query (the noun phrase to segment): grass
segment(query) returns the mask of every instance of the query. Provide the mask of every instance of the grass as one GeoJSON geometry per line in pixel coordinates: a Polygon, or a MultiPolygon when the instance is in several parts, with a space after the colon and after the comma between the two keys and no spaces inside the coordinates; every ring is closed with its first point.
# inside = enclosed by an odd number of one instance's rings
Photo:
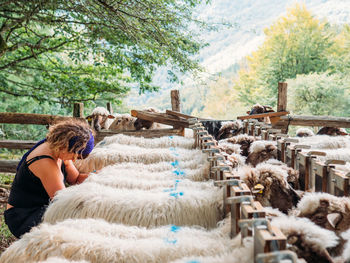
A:
{"type": "MultiPolygon", "coordinates": [[[[4,221],[4,217],[3,215],[6,208],[6,203],[0,203],[0,254],[17,239],[12,235],[4,221]]],[[[4,192],[9,190],[7,189],[11,184],[13,180],[14,176],[13,174],[5,173],[0,173],[0,188],[4,188],[4,192]]],[[[1,196],[5,198],[5,195],[1,196]]],[[[3,201],[6,201],[6,197],[5,200],[3,201]]]]}

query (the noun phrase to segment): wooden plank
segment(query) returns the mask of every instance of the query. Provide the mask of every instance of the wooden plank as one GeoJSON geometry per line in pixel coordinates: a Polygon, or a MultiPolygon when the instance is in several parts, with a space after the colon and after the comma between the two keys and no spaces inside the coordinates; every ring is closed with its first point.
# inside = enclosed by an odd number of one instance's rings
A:
{"type": "Polygon", "coordinates": [[[172,110],[175,111],[179,112],[181,111],[180,108],[180,95],[179,90],[171,90],[171,100],[172,110]]]}
{"type": "Polygon", "coordinates": [[[350,128],[350,118],[343,117],[321,116],[299,116],[295,115],[293,116],[281,116],[280,119],[279,123],[284,124],[289,122],[290,125],[307,126],[320,126],[335,127],[350,128]]]}
{"type": "Polygon", "coordinates": [[[277,110],[278,112],[282,112],[286,111],[287,107],[287,83],[281,82],[279,82],[278,85],[278,95],[277,110]]]}
{"type": "Polygon", "coordinates": [[[129,131],[104,131],[96,132],[95,141],[97,143],[103,140],[104,137],[111,136],[118,134],[126,134],[126,135],[139,137],[152,138],[166,136],[177,135],[181,136],[182,132],[183,132],[182,129],[155,129],[153,130],[149,130],[129,131]]]}
{"type": "Polygon", "coordinates": [[[201,119],[194,116],[189,115],[174,111],[170,110],[166,110],[166,114],[171,115],[173,116],[182,118],[187,119],[196,119],[200,120],[201,119]]]}
{"type": "Polygon", "coordinates": [[[0,172],[9,173],[14,173],[16,172],[16,168],[19,162],[19,160],[0,160],[0,172]]]}
{"type": "Polygon", "coordinates": [[[165,113],[153,113],[145,111],[133,110],[131,110],[131,115],[134,117],[139,118],[141,119],[155,122],[173,126],[187,128],[189,127],[189,123],[187,120],[183,120],[167,114],[165,113]]]}
{"type": "Polygon", "coordinates": [[[0,140],[0,148],[15,149],[30,149],[35,145],[37,141],[31,140],[22,140],[24,141],[18,140],[0,140]]]}
{"type": "MultiPolygon", "coordinates": [[[[24,124],[26,124],[47,125],[56,123],[60,121],[72,119],[73,117],[60,116],[52,115],[41,114],[23,113],[11,113],[8,112],[4,113],[0,113],[0,123],[24,124]]],[[[83,121],[87,121],[83,118],[75,118],[83,121]]]]}
{"type": "Polygon", "coordinates": [[[280,112],[272,112],[259,114],[249,115],[242,116],[238,116],[237,119],[245,120],[246,119],[253,119],[267,117],[278,117],[283,116],[289,114],[289,112],[287,111],[284,111],[280,112]]]}
{"type": "Polygon", "coordinates": [[[74,103],[73,110],[73,117],[83,118],[84,116],[84,104],[82,103],[74,103]]]}

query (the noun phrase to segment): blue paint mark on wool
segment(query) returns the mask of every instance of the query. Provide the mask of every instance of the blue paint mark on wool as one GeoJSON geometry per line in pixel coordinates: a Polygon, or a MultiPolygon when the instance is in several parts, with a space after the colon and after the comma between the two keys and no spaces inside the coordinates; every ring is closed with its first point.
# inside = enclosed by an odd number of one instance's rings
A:
{"type": "Polygon", "coordinates": [[[200,263],[200,261],[194,260],[190,260],[192,261],[188,261],[185,263],[200,263]]]}
{"type": "Polygon", "coordinates": [[[185,194],[182,192],[173,192],[175,193],[170,193],[169,195],[176,198],[176,200],[179,196],[183,196],[185,194]]]}
{"type": "Polygon", "coordinates": [[[181,176],[185,177],[186,176],[185,172],[178,169],[175,170],[171,172],[173,173],[177,176],[181,176]]]}
{"type": "Polygon", "coordinates": [[[178,160],[173,161],[175,162],[171,162],[171,165],[176,168],[177,166],[178,168],[179,164],[178,160]]]}
{"type": "Polygon", "coordinates": [[[173,136],[169,136],[169,139],[173,139],[174,137],[173,136]]]}
{"type": "Polygon", "coordinates": [[[175,225],[171,225],[170,230],[170,231],[175,233],[179,231],[181,227],[175,225]]]}

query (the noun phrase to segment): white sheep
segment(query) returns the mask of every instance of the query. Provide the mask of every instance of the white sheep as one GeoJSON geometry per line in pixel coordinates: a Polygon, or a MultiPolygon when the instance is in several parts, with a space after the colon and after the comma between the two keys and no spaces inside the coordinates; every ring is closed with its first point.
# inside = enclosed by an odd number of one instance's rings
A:
{"type": "Polygon", "coordinates": [[[117,135],[106,137],[100,142],[95,147],[104,147],[111,144],[115,143],[129,145],[133,145],[141,147],[150,148],[162,148],[171,147],[191,149],[194,148],[194,138],[187,138],[180,136],[165,136],[158,138],[149,138],[129,136],[121,134],[117,134],[117,135]]]}
{"type": "Polygon", "coordinates": [[[4,263],[16,262],[17,263],[44,260],[50,257],[55,256],[63,257],[70,260],[86,260],[97,263],[122,262],[169,262],[187,256],[208,256],[227,253],[233,249],[237,242],[233,242],[229,237],[228,233],[224,233],[219,227],[211,231],[200,228],[179,227],[172,225],[149,229],[113,224],[108,223],[102,220],[86,219],[88,220],[66,220],[53,225],[44,223],[32,229],[32,231],[22,236],[22,238],[11,245],[1,256],[0,261],[4,263]]]}
{"type": "MultiPolygon", "coordinates": [[[[74,261],[76,260],[72,261],[67,259],[56,257],[50,257],[45,260],[43,261],[34,261],[37,263],[89,263],[88,261],[84,260],[74,261]]],[[[31,261],[26,261],[27,263],[31,263],[31,261]]],[[[15,261],[18,262],[20,261],[15,261]]]]}
{"type": "Polygon", "coordinates": [[[190,169],[184,170],[163,171],[163,172],[154,173],[142,170],[132,170],[115,168],[114,166],[107,166],[98,173],[96,174],[92,173],[84,182],[92,182],[113,187],[133,189],[140,189],[147,190],[159,188],[168,188],[181,186],[202,189],[213,188],[213,182],[192,182],[195,181],[202,181],[208,178],[210,174],[203,175],[201,169],[191,170],[190,169]]]}
{"type": "Polygon", "coordinates": [[[134,126],[134,121],[135,123],[136,118],[131,116],[130,114],[120,114],[116,115],[114,120],[109,127],[109,130],[116,131],[125,131],[136,130],[134,126]]]}
{"type": "Polygon", "coordinates": [[[69,218],[102,218],[109,222],[151,227],[169,224],[184,225],[197,225],[209,228],[213,228],[221,218],[222,190],[217,188],[202,190],[191,188],[179,187],[175,190],[166,188],[162,191],[156,192],[146,191],[134,189],[117,189],[94,183],[83,183],[83,184],[67,188],[58,192],[44,214],[44,222],[54,223],[69,218]]]}
{"type": "Polygon", "coordinates": [[[308,137],[298,137],[298,144],[308,145],[313,149],[331,149],[346,148],[350,148],[350,138],[346,136],[336,136],[318,135],[314,135],[316,136],[308,137]]]}
{"type": "Polygon", "coordinates": [[[92,115],[87,116],[86,118],[91,126],[91,127],[97,131],[99,131],[102,129],[108,129],[111,124],[112,124],[113,120],[115,117],[111,114],[109,112],[106,108],[102,107],[96,107],[91,114],[92,115]]]}
{"type": "Polygon", "coordinates": [[[168,162],[195,160],[199,163],[205,163],[206,161],[207,155],[198,150],[194,149],[192,150],[180,148],[150,148],[148,149],[131,145],[114,144],[115,143],[102,148],[95,148],[86,159],[76,161],[75,165],[79,171],[89,173],[95,170],[99,170],[108,165],[126,162],[134,162],[148,164],[167,161],[168,162]]]}
{"type": "Polygon", "coordinates": [[[296,133],[296,137],[308,137],[315,136],[314,132],[311,129],[307,128],[300,128],[298,129],[297,129],[296,133]]]}

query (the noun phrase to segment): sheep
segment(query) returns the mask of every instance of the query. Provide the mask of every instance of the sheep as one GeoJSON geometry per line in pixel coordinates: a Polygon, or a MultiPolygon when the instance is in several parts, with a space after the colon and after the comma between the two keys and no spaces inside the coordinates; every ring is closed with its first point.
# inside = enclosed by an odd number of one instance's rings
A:
{"type": "Polygon", "coordinates": [[[236,244],[236,245],[230,252],[222,254],[218,253],[214,256],[210,256],[204,257],[206,256],[194,257],[194,256],[182,258],[171,262],[172,263],[210,263],[249,263],[254,262],[254,258],[253,254],[254,250],[253,246],[254,244],[252,237],[248,237],[244,238],[242,244],[240,244],[241,238],[239,234],[232,242],[236,244]]]}
{"type": "Polygon", "coordinates": [[[299,189],[299,171],[287,166],[286,164],[276,159],[270,159],[262,163],[263,164],[268,163],[266,164],[276,165],[280,166],[283,170],[287,171],[288,174],[287,179],[288,184],[294,189],[296,190],[299,189]]]}
{"type": "Polygon", "coordinates": [[[85,220],[68,220],[52,225],[44,223],[32,229],[32,231],[26,234],[19,240],[13,243],[1,256],[0,261],[4,263],[17,262],[17,263],[37,261],[46,259],[53,256],[58,256],[63,257],[69,260],[86,260],[92,262],[104,263],[117,262],[169,262],[183,257],[192,255],[197,256],[210,256],[219,253],[227,253],[234,248],[235,243],[233,243],[228,234],[223,235],[220,228],[210,231],[200,228],[195,228],[181,227],[170,225],[158,228],[148,229],[107,223],[102,220],[95,220],[91,219],[85,220]]]}
{"type": "Polygon", "coordinates": [[[105,129],[107,130],[112,123],[114,118],[116,118],[112,115],[111,115],[107,109],[103,107],[96,107],[91,114],[92,115],[87,116],[86,118],[91,126],[91,127],[97,131],[100,131],[101,129],[105,129]]]}
{"type": "Polygon", "coordinates": [[[180,136],[165,136],[157,138],[149,138],[129,136],[121,134],[105,137],[102,141],[98,143],[95,147],[104,147],[111,144],[115,143],[129,145],[133,145],[148,148],[158,148],[171,147],[191,149],[194,148],[194,138],[187,138],[180,136]]]}
{"type": "MultiPolygon", "coordinates": [[[[271,106],[263,106],[258,103],[254,105],[253,106],[250,111],[247,112],[247,114],[252,115],[265,113],[274,112],[274,111],[271,106]]],[[[269,117],[265,117],[263,118],[257,118],[257,120],[261,122],[264,121],[266,123],[270,123],[270,121],[269,117]]]]}
{"type": "Polygon", "coordinates": [[[233,167],[231,168],[236,168],[245,165],[246,159],[245,157],[240,155],[241,154],[234,154],[236,153],[229,154],[225,153],[221,153],[225,158],[226,160],[223,162],[227,165],[233,167]]]}
{"type": "MultiPolygon", "coordinates": [[[[127,163],[115,164],[113,166],[116,170],[121,169],[119,170],[126,169],[131,169],[135,172],[152,172],[157,173],[166,171],[171,173],[175,175],[183,176],[189,179],[196,181],[204,181],[208,180],[208,177],[210,169],[210,163],[206,161],[204,162],[198,162],[198,160],[190,160],[186,161],[162,162],[150,164],[147,164],[131,162],[127,163]]],[[[91,170],[87,169],[89,170],[84,173],[87,173],[91,170]]]]}
{"type": "Polygon", "coordinates": [[[157,192],[153,192],[134,189],[116,189],[112,187],[103,186],[99,184],[86,182],[82,184],[69,187],[58,192],[48,207],[43,218],[45,222],[54,223],[69,218],[102,218],[109,222],[151,227],[169,224],[184,225],[197,225],[212,229],[221,218],[222,189],[215,188],[203,190],[191,188],[180,187],[174,191],[167,189],[157,192]]]}
{"type": "Polygon", "coordinates": [[[292,251],[296,253],[299,258],[303,258],[309,263],[333,263],[333,261],[327,250],[327,249],[335,247],[338,243],[339,238],[331,231],[322,228],[318,226],[306,218],[284,217],[274,217],[271,222],[272,226],[278,227],[287,238],[287,248],[292,251]]]}
{"type": "MultiPolygon", "coordinates": [[[[89,262],[84,260],[74,261],[68,260],[63,258],[55,257],[50,257],[46,259],[47,260],[36,262],[37,263],[89,263],[89,262]]],[[[26,261],[27,263],[31,263],[32,262],[26,261]]]]}
{"type": "Polygon", "coordinates": [[[175,162],[191,160],[195,160],[199,163],[205,163],[206,162],[207,155],[198,150],[193,149],[193,150],[169,147],[171,148],[153,148],[148,149],[131,145],[112,144],[107,147],[98,147],[94,149],[86,159],[76,161],[75,165],[80,172],[90,173],[95,170],[98,170],[108,165],[126,162],[136,162],[148,164],[167,161],[168,162],[175,162]]]}
{"type": "Polygon", "coordinates": [[[305,128],[300,128],[298,129],[297,129],[296,133],[296,137],[310,137],[315,135],[313,131],[311,129],[305,128]]]}
{"type": "Polygon", "coordinates": [[[338,258],[339,263],[343,262],[348,263],[350,262],[350,230],[346,230],[348,231],[342,233],[341,235],[344,240],[346,240],[346,242],[344,248],[344,249],[340,258],[338,258]]]}
{"type": "Polygon", "coordinates": [[[238,144],[240,145],[241,153],[239,153],[243,156],[247,157],[249,153],[249,149],[251,144],[255,141],[256,141],[256,138],[253,137],[246,134],[242,134],[237,136],[236,136],[226,139],[220,141],[219,144],[231,143],[232,144],[238,144]]]}
{"type": "MultiPolygon", "coordinates": [[[[138,118],[137,118],[134,123],[134,126],[136,130],[147,129],[159,129],[164,127],[165,126],[158,123],[151,121],[138,118]]],[[[144,111],[152,113],[159,113],[159,110],[156,109],[151,107],[145,110],[144,111]]]]}
{"type": "Polygon", "coordinates": [[[242,122],[239,120],[235,121],[232,121],[222,122],[222,125],[218,132],[217,136],[215,136],[217,140],[225,139],[234,136],[238,135],[241,131],[242,133],[243,127],[242,122]]]}
{"type": "Polygon", "coordinates": [[[341,128],[333,127],[322,127],[317,133],[317,135],[324,135],[335,136],[344,135],[348,135],[348,134],[345,129],[341,128]]]}
{"type": "Polygon", "coordinates": [[[115,119],[111,124],[109,127],[109,130],[116,131],[123,131],[136,130],[134,126],[134,123],[136,119],[129,114],[119,114],[117,115],[116,115],[115,119]]]}
{"type": "Polygon", "coordinates": [[[341,136],[332,136],[318,135],[314,135],[316,136],[308,137],[302,137],[298,138],[298,144],[304,144],[308,145],[313,149],[331,149],[346,148],[350,148],[350,141],[349,137],[341,136]]]}
{"type": "MultiPolygon", "coordinates": [[[[340,237],[341,233],[349,229],[350,225],[350,199],[347,197],[338,197],[325,193],[306,193],[299,203],[296,209],[293,213],[299,217],[306,217],[319,226],[329,230],[333,231],[340,237]]],[[[341,238],[341,241],[339,245],[330,252],[336,256],[340,255],[342,249],[345,242],[341,238]]]]}
{"type": "Polygon", "coordinates": [[[276,159],[277,157],[277,147],[275,146],[276,142],[268,141],[254,141],[250,146],[249,150],[249,154],[246,160],[246,163],[251,165],[255,167],[258,164],[272,158],[276,159]]]}
{"type": "Polygon", "coordinates": [[[91,174],[84,182],[92,182],[113,187],[133,189],[140,189],[147,190],[163,188],[164,189],[177,189],[177,187],[185,187],[201,189],[209,189],[213,188],[212,182],[194,182],[188,179],[196,179],[201,176],[201,170],[179,170],[178,174],[173,171],[167,171],[155,173],[139,170],[132,170],[132,177],[130,174],[131,170],[115,168],[112,165],[104,168],[97,174],[91,174]]]}
{"type": "Polygon", "coordinates": [[[241,145],[237,144],[233,144],[226,141],[219,141],[218,143],[218,147],[222,153],[223,152],[224,152],[228,154],[233,154],[231,153],[240,154],[241,152],[241,145]]]}
{"type": "Polygon", "coordinates": [[[272,206],[273,208],[277,208],[284,213],[286,213],[296,205],[300,199],[298,195],[292,187],[288,184],[287,179],[288,175],[286,171],[280,167],[269,164],[259,164],[256,168],[252,168],[247,166],[239,168],[236,173],[240,176],[240,179],[244,181],[252,191],[256,197],[256,200],[260,202],[264,206],[272,206]]]}

